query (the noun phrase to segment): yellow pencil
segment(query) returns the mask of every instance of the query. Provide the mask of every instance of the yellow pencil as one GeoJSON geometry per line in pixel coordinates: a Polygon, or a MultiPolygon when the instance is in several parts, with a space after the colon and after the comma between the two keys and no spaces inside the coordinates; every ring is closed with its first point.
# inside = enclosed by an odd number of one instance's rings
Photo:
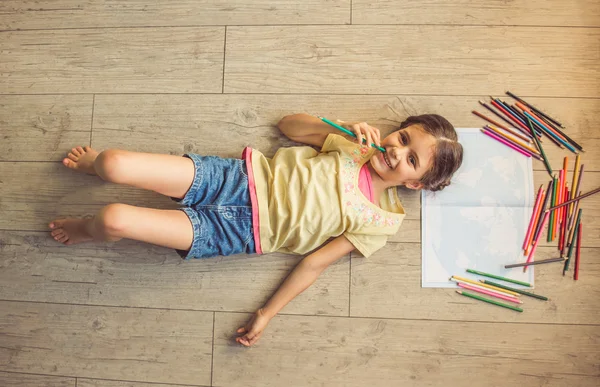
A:
{"type": "MultiPolygon", "coordinates": [[[[572,182],[570,199],[574,199],[575,198],[577,194],[576,190],[579,177],[580,161],[580,154],[577,154],[575,162],[575,164],[573,172],[573,178],[572,182]]],[[[567,208],[568,210],[568,219],[572,216],[574,205],[572,202],[567,208]]]]}
{"type": "Polygon", "coordinates": [[[514,292],[504,289],[499,288],[491,285],[485,284],[472,280],[462,277],[456,276],[452,276],[451,279],[454,279],[460,281],[465,282],[476,285],[481,286],[498,291],[502,292],[507,293],[516,297],[519,297],[519,293],[514,292]]]}

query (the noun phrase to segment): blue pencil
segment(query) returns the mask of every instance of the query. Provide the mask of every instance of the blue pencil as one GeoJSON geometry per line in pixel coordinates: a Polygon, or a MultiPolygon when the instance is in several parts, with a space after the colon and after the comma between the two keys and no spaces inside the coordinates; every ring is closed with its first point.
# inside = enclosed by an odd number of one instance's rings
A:
{"type": "MultiPolygon", "coordinates": [[[[323,117],[317,117],[320,119],[324,122],[345,133],[346,134],[356,138],[356,134],[329,120],[323,117]]],[[[372,143],[371,146],[381,151],[382,152],[386,152],[385,148],[376,145],[376,144],[372,143]]],[[[363,138],[363,143],[366,143],[366,139],[363,138]]]]}
{"type": "Polygon", "coordinates": [[[571,151],[574,153],[578,153],[578,151],[572,146],[568,143],[563,140],[550,130],[546,128],[537,120],[528,113],[525,110],[524,113],[528,118],[534,122],[536,122],[539,126],[546,134],[551,136],[557,140],[560,143],[566,147],[571,151]]]}

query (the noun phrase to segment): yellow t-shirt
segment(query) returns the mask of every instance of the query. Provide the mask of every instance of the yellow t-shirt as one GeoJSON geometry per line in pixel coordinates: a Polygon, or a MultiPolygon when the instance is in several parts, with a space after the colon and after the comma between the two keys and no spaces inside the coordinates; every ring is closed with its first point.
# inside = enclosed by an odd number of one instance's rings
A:
{"type": "Polygon", "coordinates": [[[376,149],[362,147],[336,134],[328,134],[320,152],[308,146],[280,148],[271,160],[255,149],[251,155],[258,211],[259,242],[262,252],[279,252],[305,254],[319,247],[329,239],[343,234],[366,258],[385,245],[388,237],[397,232],[405,214],[395,188],[388,189],[380,199],[381,208],[369,201],[358,188],[358,176],[362,165],[370,159],[376,149]]]}

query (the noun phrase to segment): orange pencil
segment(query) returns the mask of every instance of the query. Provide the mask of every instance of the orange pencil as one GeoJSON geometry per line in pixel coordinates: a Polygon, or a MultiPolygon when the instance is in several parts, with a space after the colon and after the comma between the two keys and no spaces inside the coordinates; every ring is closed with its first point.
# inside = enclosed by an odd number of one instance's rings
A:
{"type": "MultiPolygon", "coordinates": [[[[567,182],[568,170],[567,171],[568,165],[568,158],[569,157],[565,156],[563,162],[563,191],[565,186],[567,186],[567,182]]],[[[563,211],[561,211],[561,220],[562,218],[562,213],[568,209],[568,206],[564,207],[563,206],[563,211]]],[[[568,197],[563,196],[562,198],[563,202],[570,199],[568,198],[568,197]]]]}
{"type": "MultiPolygon", "coordinates": [[[[560,170],[556,195],[556,201],[557,205],[562,203],[562,199],[563,189],[562,189],[564,177],[563,170],[560,170]]],[[[552,240],[553,242],[556,238],[557,234],[557,229],[559,225],[560,211],[556,211],[555,214],[553,221],[552,240]]]]}

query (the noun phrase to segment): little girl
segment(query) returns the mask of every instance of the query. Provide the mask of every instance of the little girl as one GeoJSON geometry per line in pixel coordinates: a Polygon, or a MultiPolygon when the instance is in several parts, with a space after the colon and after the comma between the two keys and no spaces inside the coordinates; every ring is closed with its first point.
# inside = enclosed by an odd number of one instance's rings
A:
{"type": "Polygon", "coordinates": [[[294,114],[283,118],[278,124],[279,129],[292,140],[317,147],[320,151],[308,146],[280,148],[270,160],[254,149],[246,148],[240,160],[187,154],[183,157],[108,149],[100,153],[89,147],[74,147],[62,163],[73,170],[99,176],[106,181],[152,190],[172,198],[184,206],[179,210],[160,210],[120,204],[106,205],[91,219],[56,219],[49,224],[53,239],[68,245],[89,241],[113,241],[128,238],[176,249],[183,258],[198,258],[245,253],[283,252],[308,255],[301,261],[266,304],[255,313],[247,324],[237,330],[236,342],[249,347],[259,339],[268,323],[287,303],[311,285],[326,267],[356,249],[366,258],[385,245],[388,237],[396,234],[405,215],[396,191],[396,186],[437,191],[448,185],[451,177],[461,164],[463,151],[453,126],[439,115],[411,116],[402,123],[399,129],[381,140],[379,130],[364,123],[342,125],[356,134],[357,139],[342,137],[337,130],[310,115],[294,114]],[[384,147],[385,153],[362,143],[384,147]]]}

